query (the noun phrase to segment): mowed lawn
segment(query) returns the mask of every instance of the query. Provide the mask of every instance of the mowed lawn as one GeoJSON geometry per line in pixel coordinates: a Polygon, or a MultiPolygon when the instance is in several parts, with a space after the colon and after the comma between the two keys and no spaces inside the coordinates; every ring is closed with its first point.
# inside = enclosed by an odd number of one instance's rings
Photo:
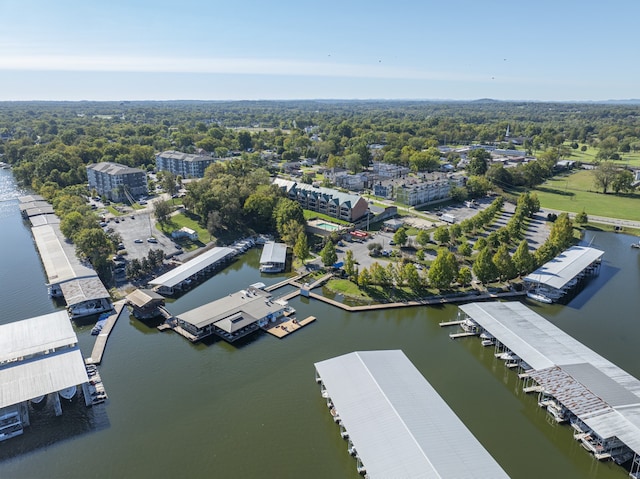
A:
{"type": "MultiPolygon", "coordinates": [[[[587,149],[584,153],[578,149],[576,150],[571,149],[571,155],[564,159],[591,163],[597,160],[596,156],[598,152],[598,149],[587,145],[587,149]]],[[[620,153],[621,159],[614,162],[616,164],[623,166],[631,166],[636,167],[640,166],[640,151],[632,152],[634,151],[626,153],[620,153]]],[[[581,143],[580,146],[584,146],[581,143]]]]}
{"type": "Polygon", "coordinates": [[[551,179],[534,189],[540,200],[541,207],[577,213],[584,211],[589,215],[601,216],[640,221],[640,196],[636,193],[631,195],[619,196],[611,193],[606,195],[596,192],[592,172],[585,170],[580,170],[569,175],[555,177],[551,179]]]}

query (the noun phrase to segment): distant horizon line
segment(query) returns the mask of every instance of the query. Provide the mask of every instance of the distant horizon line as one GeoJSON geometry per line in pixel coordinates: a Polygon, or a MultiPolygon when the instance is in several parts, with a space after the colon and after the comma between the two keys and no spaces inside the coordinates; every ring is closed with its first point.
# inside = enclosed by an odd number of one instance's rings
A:
{"type": "Polygon", "coordinates": [[[40,99],[20,100],[0,99],[0,103],[135,103],[176,103],[180,102],[199,103],[247,102],[373,102],[407,102],[460,103],[545,103],[568,104],[608,104],[612,103],[623,104],[640,104],[640,98],[588,100],[549,100],[481,98],[471,99],[405,98],[300,98],[264,98],[262,99],[119,99],[107,100],[85,99],[80,100],[60,99],[40,99]]]}

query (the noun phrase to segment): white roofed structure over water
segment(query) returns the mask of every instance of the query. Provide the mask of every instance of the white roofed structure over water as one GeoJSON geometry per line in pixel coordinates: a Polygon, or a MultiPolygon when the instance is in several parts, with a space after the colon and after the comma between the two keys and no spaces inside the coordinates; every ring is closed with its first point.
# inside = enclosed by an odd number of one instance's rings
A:
{"type": "Polygon", "coordinates": [[[497,342],[497,347],[504,348],[524,361],[529,369],[525,373],[526,381],[534,380],[540,393],[553,398],[567,414],[578,433],[575,438],[582,441],[586,449],[593,453],[598,460],[612,458],[620,463],[635,456],[636,473],[640,468],[640,394],[640,381],[564,332],[520,302],[486,302],[461,305],[460,309],[485,332],[490,334],[497,342]]]}
{"type": "Polygon", "coordinates": [[[181,265],[149,282],[149,285],[154,286],[157,291],[162,294],[172,294],[182,289],[200,276],[203,276],[220,265],[224,264],[237,254],[235,249],[227,247],[215,247],[207,251],[181,265]]]}
{"type": "Polygon", "coordinates": [[[264,245],[260,260],[260,271],[268,273],[271,272],[275,273],[284,271],[286,263],[287,247],[286,243],[266,242],[264,245]]]}
{"type": "MultiPolygon", "coordinates": [[[[47,275],[49,290],[52,297],[64,297],[70,315],[75,318],[99,313],[111,310],[112,306],[109,293],[90,264],[82,261],[77,257],[74,245],[66,240],[60,230],[59,221],[52,212],[30,217],[32,225],[31,230],[47,275]]],[[[32,200],[32,197],[25,197],[20,200],[32,200]]],[[[23,203],[21,206],[25,212],[24,206],[30,203],[23,203]]]]}
{"type": "Polygon", "coordinates": [[[65,311],[58,312],[6,324],[0,326],[0,408],[17,404],[34,398],[88,382],[88,378],[83,358],[77,344],[77,338],[65,311]]]}
{"type": "Polygon", "coordinates": [[[555,300],[560,298],[582,278],[599,271],[600,262],[604,252],[594,248],[583,246],[572,246],[524,278],[527,287],[555,300]]]}
{"type": "Polygon", "coordinates": [[[330,403],[355,450],[358,460],[358,470],[370,478],[459,478],[466,477],[494,479],[509,477],[408,359],[401,350],[356,352],[315,363],[316,377],[330,403]]]}
{"type": "Polygon", "coordinates": [[[283,316],[288,307],[288,302],[280,300],[271,300],[271,293],[257,288],[249,287],[245,289],[175,316],[179,326],[194,336],[192,340],[198,340],[210,335],[215,334],[230,342],[251,333],[271,321],[283,316]]]}

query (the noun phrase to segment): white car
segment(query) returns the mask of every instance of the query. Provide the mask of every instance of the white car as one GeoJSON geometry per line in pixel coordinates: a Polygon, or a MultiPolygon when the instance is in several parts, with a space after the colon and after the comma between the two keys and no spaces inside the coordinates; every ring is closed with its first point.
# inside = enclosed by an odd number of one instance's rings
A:
{"type": "Polygon", "coordinates": [[[156,238],[151,237],[147,239],[147,242],[152,243],[156,243],[158,242],[156,238]]]}
{"type": "Polygon", "coordinates": [[[134,243],[138,243],[139,245],[139,243],[143,243],[143,240],[140,239],[136,239],[135,238],[134,243]]]}

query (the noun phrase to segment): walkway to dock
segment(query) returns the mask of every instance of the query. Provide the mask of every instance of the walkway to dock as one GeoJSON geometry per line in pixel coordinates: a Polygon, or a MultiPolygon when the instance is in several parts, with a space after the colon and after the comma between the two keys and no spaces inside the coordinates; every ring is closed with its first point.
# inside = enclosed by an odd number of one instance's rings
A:
{"type": "Polygon", "coordinates": [[[436,305],[474,301],[522,296],[526,294],[525,292],[486,293],[477,295],[468,295],[445,298],[445,297],[428,298],[403,302],[389,303],[382,303],[358,306],[350,306],[340,302],[315,293],[310,292],[309,297],[316,299],[350,312],[368,311],[428,305],[436,305]]]}
{"type": "Polygon", "coordinates": [[[101,364],[102,359],[108,338],[111,331],[117,321],[124,311],[128,311],[124,300],[114,303],[114,312],[108,317],[106,322],[96,339],[91,357],[85,359],[85,364],[101,364]]]}
{"type": "Polygon", "coordinates": [[[264,289],[265,291],[270,292],[298,281],[300,279],[309,274],[305,272],[279,282],[269,286],[266,286],[264,289]]]}
{"type": "Polygon", "coordinates": [[[274,325],[268,328],[269,329],[265,328],[268,333],[279,338],[282,338],[290,334],[315,321],[317,317],[309,316],[303,320],[299,321],[294,318],[284,321],[280,324],[274,325]]]}

